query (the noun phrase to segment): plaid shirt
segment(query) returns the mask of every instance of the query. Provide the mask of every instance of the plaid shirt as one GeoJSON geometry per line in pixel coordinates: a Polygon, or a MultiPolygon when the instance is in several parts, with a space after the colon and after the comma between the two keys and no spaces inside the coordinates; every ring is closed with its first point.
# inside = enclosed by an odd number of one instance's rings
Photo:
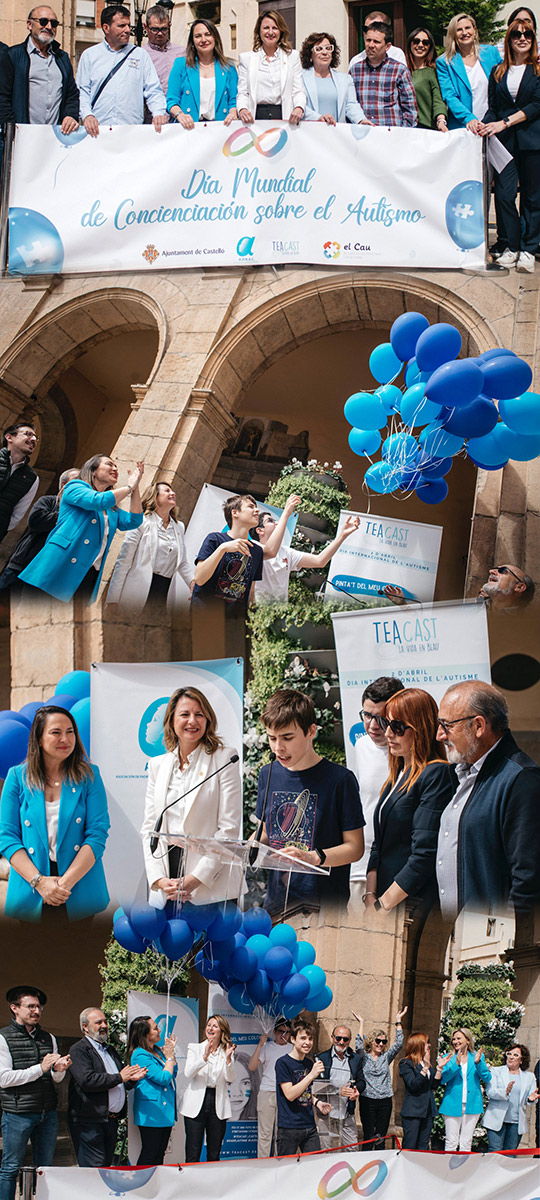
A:
{"type": "Polygon", "coordinates": [[[387,54],[379,66],[372,66],[367,59],[353,64],[350,73],[354,82],[357,98],[365,113],[366,117],[376,125],[387,126],[416,126],[418,117],[416,99],[410,73],[407,67],[389,58],[387,54]]]}

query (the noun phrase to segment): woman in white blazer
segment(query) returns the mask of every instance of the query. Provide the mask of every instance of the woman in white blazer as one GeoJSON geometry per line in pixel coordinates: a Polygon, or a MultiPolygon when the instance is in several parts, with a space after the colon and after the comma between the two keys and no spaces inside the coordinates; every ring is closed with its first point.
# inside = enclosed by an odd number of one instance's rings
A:
{"type": "Polygon", "coordinates": [[[149,903],[158,908],[165,908],[167,901],[190,900],[199,904],[237,897],[241,889],[240,867],[225,865],[216,858],[190,850],[181,870],[181,851],[175,846],[167,846],[167,836],[189,835],[200,838],[239,839],[242,833],[242,788],[236,752],[223,744],[217,733],[217,716],[204,694],[194,687],[177,689],[169,701],[164,718],[164,740],[168,752],[149,761],[144,820],[141,832],[145,865],[149,888],[149,903]],[[151,849],[152,833],[162,817],[161,836],[154,854],[151,849]]]}
{"type": "Polygon", "coordinates": [[[483,1118],[483,1125],[487,1131],[489,1151],[513,1150],[518,1147],[522,1136],[527,1132],[527,1103],[538,1102],[539,1093],[534,1073],[528,1069],[530,1062],[530,1056],[527,1047],[521,1044],[515,1044],[505,1052],[506,1065],[491,1068],[491,1079],[486,1087],[488,1105],[483,1118]]]}
{"type": "Polygon", "coordinates": [[[339,123],[370,124],[357,98],[354,84],[351,75],[340,73],[336,69],[340,60],[340,50],[333,36],[327,33],[312,33],[304,40],[300,52],[303,84],[306,94],[305,120],[320,121],[333,125],[339,123]]]}
{"type": "Polygon", "coordinates": [[[107,597],[107,605],[117,604],[131,613],[140,613],[150,597],[166,597],[167,609],[171,610],[179,603],[179,579],[180,575],[190,591],[193,585],[193,571],[188,561],[184,537],[185,525],[179,520],[175,493],[168,483],[159,480],[146,490],[142,498],[143,524],[126,535],[112,574],[107,597]]]}
{"type": "Polygon", "coordinates": [[[228,1119],[233,1115],[227,1085],[235,1079],[234,1055],[235,1047],[231,1040],[231,1032],[227,1020],[219,1014],[209,1018],[205,1029],[206,1039],[203,1043],[188,1043],[185,1074],[189,1081],[181,1105],[181,1112],[184,1117],[186,1140],[186,1162],[199,1162],[205,1133],[207,1146],[207,1161],[218,1161],[228,1119]]]}
{"type": "Polygon", "coordinates": [[[292,49],[289,39],[289,30],[281,14],[273,10],[266,10],[258,18],[254,31],[253,51],[239,54],[237,109],[239,119],[248,125],[256,120],[288,120],[290,124],[297,125],[304,114],[306,99],[303,87],[299,52],[292,49]]]}

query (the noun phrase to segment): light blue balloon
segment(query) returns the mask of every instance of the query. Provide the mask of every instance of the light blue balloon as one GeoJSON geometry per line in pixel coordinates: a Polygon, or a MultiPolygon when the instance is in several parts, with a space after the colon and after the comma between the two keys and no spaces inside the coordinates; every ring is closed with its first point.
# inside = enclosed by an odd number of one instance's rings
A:
{"type": "Polygon", "coordinates": [[[393,474],[392,467],[387,462],[381,462],[372,465],[366,471],[364,477],[365,482],[372,491],[382,494],[392,490],[393,486],[393,474]]]}
{"type": "Polygon", "coordinates": [[[14,207],[9,209],[9,260],[8,269],[10,275],[61,274],[64,258],[64,250],[60,234],[52,222],[41,213],[31,209],[14,207]]]}
{"type": "Polygon", "coordinates": [[[259,966],[261,965],[267,952],[272,948],[272,943],[267,935],[259,934],[255,934],[248,938],[246,944],[246,948],[254,953],[258,961],[259,966]]]}
{"type": "Polygon", "coordinates": [[[135,1192],[147,1184],[153,1177],[156,1167],[147,1168],[122,1168],[112,1169],[97,1168],[100,1177],[106,1186],[111,1189],[113,1195],[120,1196],[130,1192],[135,1192]]]}
{"type": "Polygon", "coordinates": [[[316,952],[312,944],[307,941],[299,941],[296,946],[294,955],[297,967],[297,971],[301,971],[303,967],[311,965],[315,962],[316,952]]]}
{"type": "Polygon", "coordinates": [[[326,975],[323,969],[315,963],[302,968],[301,973],[308,981],[309,985],[308,1000],[317,994],[326,985],[326,975]]]}
{"type": "Polygon", "coordinates": [[[364,430],[373,430],[382,428],[387,422],[387,415],[385,407],[382,401],[379,397],[367,392],[359,392],[349,397],[345,404],[344,414],[348,422],[355,427],[364,430]]]}
{"type": "Polygon", "coordinates": [[[481,245],[484,241],[484,202],[482,181],[477,180],[468,180],[457,184],[451,191],[448,196],[445,207],[445,215],[447,230],[455,244],[461,249],[468,250],[481,245]]]}
{"type": "Polygon", "coordinates": [[[72,133],[70,134],[64,134],[62,131],[61,126],[53,126],[53,132],[58,141],[64,146],[70,148],[78,144],[87,136],[87,132],[84,126],[81,126],[72,133]]]}
{"type": "Polygon", "coordinates": [[[419,380],[420,376],[420,367],[419,369],[415,356],[409,360],[405,369],[405,382],[407,387],[411,386],[419,380]]]}
{"type": "Polygon", "coordinates": [[[508,461],[509,456],[503,443],[503,431],[506,427],[499,423],[490,433],[479,438],[470,438],[467,444],[467,451],[475,463],[481,463],[485,469],[498,469],[501,463],[508,461]]]}
{"type": "Polygon", "coordinates": [[[78,670],[66,673],[58,682],[56,689],[56,693],[61,693],[65,692],[75,697],[76,701],[90,696],[90,673],[86,671],[78,670]]]}
{"type": "Polygon", "coordinates": [[[401,390],[396,384],[386,384],[375,390],[374,394],[381,400],[388,414],[398,411],[402,395],[401,390]]]}
{"type": "Polygon", "coordinates": [[[381,433],[377,430],[367,430],[355,428],[349,432],[348,439],[349,446],[354,453],[360,456],[365,455],[372,457],[377,451],[381,443],[381,433]]]}
{"type": "Polygon", "coordinates": [[[527,392],[522,395],[507,399],[501,399],[499,403],[499,412],[505,424],[516,433],[531,436],[540,431],[540,394],[533,392],[527,392]]]}
{"type": "Polygon", "coordinates": [[[457,454],[462,449],[464,442],[464,438],[447,432],[441,425],[432,424],[424,428],[419,436],[419,440],[422,446],[425,455],[429,457],[436,457],[440,458],[457,454]]]}
{"type": "Polygon", "coordinates": [[[408,460],[415,459],[419,452],[419,447],[417,441],[413,436],[403,431],[396,434],[390,435],[383,444],[381,452],[383,458],[387,460],[393,459],[402,462],[408,460]]]}
{"type": "Polygon", "coordinates": [[[403,364],[394,351],[390,342],[378,345],[372,352],[369,359],[369,368],[374,378],[380,383],[386,384],[392,381],[400,372],[403,364]]]}
{"type": "Polygon", "coordinates": [[[91,715],[90,708],[90,698],[88,697],[79,700],[71,707],[71,714],[76,722],[80,737],[87,754],[90,754],[90,719],[91,715]]]}
{"type": "Polygon", "coordinates": [[[425,398],[425,387],[423,382],[417,382],[407,389],[401,400],[400,411],[403,422],[411,428],[429,423],[438,417],[440,410],[440,405],[432,403],[425,398]]]}
{"type": "Polygon", "coordinates": [[[532,460],[540,456],[540,433],[533,436],[527,436],[515,432],[507,427],[505,424],[501,423],[498,427],[501,431],[500,436],[500,444],[510,460],[524,462],[532,460]]]}
{"type": "Polygon", "coordinates": [[[279,923],[273,927],[268,936],[273,946],[282,946],[294,953],[297,943],[297,935],[293,926],[288,923],[279,923]]]}

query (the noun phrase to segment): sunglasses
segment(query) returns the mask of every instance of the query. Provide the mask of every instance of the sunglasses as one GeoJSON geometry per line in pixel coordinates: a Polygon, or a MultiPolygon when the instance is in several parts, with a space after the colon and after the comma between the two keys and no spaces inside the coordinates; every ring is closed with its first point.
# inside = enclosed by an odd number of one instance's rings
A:
{"type": "Polygon", "coordinates": [[[384,730],[390,729],[392,733],[400,737],[402,737],[407,729],[412,729],[413,727],[400,720],[396,719],[390,720],[384,716],[380,718],[380,727],[384,730]]]}
{"type": "Polygon", "coordinates": [[[375,1038],[375,1044],[380,1045],[386,1045],[387,1043],[387,1038],[375,1038]]]}
{"type": "Polygon", "coordinates": [[[412,44],[418,46],[430,46],[430,42],[429,39],[413,38],[412,40],[412,44]]]}
{"type": "Polygon", "coordinates": [[[45,28],[50,25],[53,30],[57,29],[60,23],[57,19],[53,19],[42,17],[38,18],[30,18],[39,24],[41,28],[45,28]]]}
{"type": "MultiPolygon", "coordinates": [[[[512,569],[505,565],[504,565],[491,568],[499,574],[503,575],[508,574],[512,575],[518,582],[522,583],[523,581],[512,569]]],[[[523,35],[519,34],[520,35],[512,35],[512,40],[517,40],[523,35]]],[[[528,40],[532,40],[532,35],[526,34],[524,35],[528,40]]]]}
{"type": "MultiPolygon", "coordinates": [[[[524,30],[525,31],[518,31],[511,33],[510,40],[517,41],[523,38],[527,41],[532,43],[534,36],[533,32],[524,30]]],[[[503,571],[509,570],[506,568],[502,568],[503,571]]]]}
{"type": "Polygon", "coordinates": [[[334,1035],[334,1041],[337,1042],[342,1043],[346,1043],[350,1042],[350,1037],[342,1036],[338,1036],[334,1035]]]}

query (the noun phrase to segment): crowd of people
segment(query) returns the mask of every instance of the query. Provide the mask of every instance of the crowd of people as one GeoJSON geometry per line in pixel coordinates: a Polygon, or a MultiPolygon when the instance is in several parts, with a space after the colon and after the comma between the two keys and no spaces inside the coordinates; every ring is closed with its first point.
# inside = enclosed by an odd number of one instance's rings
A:
{"type": "MultiPolygon", "coordinates": [[[[236,1049],[227,1019],[216,1013],[207,1018],[204,1039],[185,1046],[183,1080],[179,1078],[177,1038],[162,1031],[152,1016],[141,1014],[130,1022],[124,1061],[110,1041],[107,1016],[99,1007],[86,1007],[80,1015],[81,1037],[61,1056],[55,1038],[40,1026],[47,997],[41,989],[25,984],[9,988],[6,997],[11,1015],[10,1023],[0,1030],[0,1090],[3,1150],[0,1171],[1,1200],[14,1200],[17,1177],[30,1139],[36,1166],[52,1165],[58,1130],[56,1087],[69,1072],[68,1124],[79,1167],[109,1167],[117,1146],[119,1120],[126,1115],[128,1093],[132,1093],[132,1115],[141,1139],[137,1166],[162,1165],[176,1120],[183,1116],[186,1163],[199,1162],[206,1142],[206,1161],[218,1161],[228,1121],[233,1117],[230,1093],[236,1070],[236,1049]]],[[[394,1100],[390,1066],[402,1049],[405,1008],[396,1014],[394,1043],[388,1048],[387,1031],[378,1027],[364,1039],[362,1018],[353,1051],[351,1027],[339,1022],[332,1030],[330,1048],[314,1054],[315,1028],[305,1017],[277,1018],[272,1037],[262,1034],[246,1065],[251,1073],[263,1066],[257,1109],[259,1158],[349,1147],[372,1152],[384,1148],[394,1100]],[[356,1121],[356,1101],[360,1101],[361,1134],[356,1121]]],[[[527,1128],[527,1108],[539,1100],[540,1062],[531,1073],[528,1048],[517,1042],[507,1048],[503,1066],[489,1066],[467,1027],[452,1031],[450,1053],[439,1054],[433,1067],[428,1034],[413,1031],[398,1066],[405,1090],[400,1114],[403,1149],[428,1149],[436,1107],[433,1091],[439,1084],[444,1093],[440,1107],[446,1126],[445,1150],[470,1151],[474,1131],[481,1117],[491,1150],[515,1150],[527,1128]]]]}
{"type": "Polygon", "coordinates": [[[226,58],[217,24],[206,18],[197,18],[189,30],[186,47],[171,44],[169,11],[157,4],[146,11],[144,47],[131,43],[130,10],[122,4],[108,4],[100,12],[103,40],[82,52],[75,78],[69,58],[55,38],[60,22],[47,4],[30,9],[27,40],[0,52],[0,123],[60,124],[66,137],[83,125],[90,137],[97,137],[101,126],[152,123],[157,133],[170,120],[191,131],[198,122],[282,120],[297,126],[302,120],[419,128],[441,132],[465,128],[486,140],[496,195],[497,239],[491,253],[501,266],[532,273],[540,239],[540,73],[535,18],[532,10],[520,6],[510,14],[503,46],[481,44],[474,17],[460,12],[448,23],[443,53],[438,56],[433,34],[427,25],[415,27],[407,39],[406,53],[393,45],[391,19],[377,9],[365,15],[363,27],[364,50],[352,58],[347,74],[338,70],[342,50],[331,32],[313,32],[294,50],[282,12],[271,9],[261,12],[254,28],[253,49],[239,54],[238,66],[226,58]],[[515,207],[519,185],[520,211],[515,207]]]}

